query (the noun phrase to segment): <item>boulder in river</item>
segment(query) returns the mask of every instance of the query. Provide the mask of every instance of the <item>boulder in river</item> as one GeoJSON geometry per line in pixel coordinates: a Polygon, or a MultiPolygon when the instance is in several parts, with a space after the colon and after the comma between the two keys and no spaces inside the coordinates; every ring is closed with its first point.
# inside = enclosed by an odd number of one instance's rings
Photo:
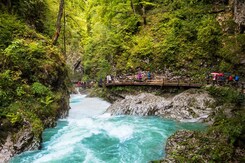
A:
{"type": "Polygon", "coordinates": [[[152,94],[148,93],[143,93],[136,95],[129,95],[125,97],[125,99],[117,101],[106,110],[113,115],[124,115],[122,114],[131,115],[137,115],[141,116],[154,115],[177,120],[179,121],[192,122],[198,122],[211,121],[210,117],[214,110],[213,108],[215,100],[205,91],[191,89],[183,92],[171,98],[166,98],[152,94]]]}

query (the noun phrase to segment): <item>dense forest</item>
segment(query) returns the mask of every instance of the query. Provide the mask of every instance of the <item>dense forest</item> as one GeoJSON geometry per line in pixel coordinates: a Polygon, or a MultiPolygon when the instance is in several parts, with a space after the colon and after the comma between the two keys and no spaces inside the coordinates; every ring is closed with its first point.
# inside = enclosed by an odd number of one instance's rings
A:
{"type": "MultiPolygon", "coordinates": [[[[1,125],[0,136],[0,145],[8,137],[6,131],[13,133],[30,125],[35,138],[39,137],[45,127],[53,125],[53,120],[61,116],[58,112],[61,108],[62,101],[67,100],[69,84],[68,75],[71,79],[82,80],[97,80],[111,74],[115,76],[130,73],[134,73],[139,69],[159,73],[170,71],[173,75],[195,78],[204,79],[207,74],[213,71],[224,72],[229,72],[233,74],[239,74],[243,79],[245,70],[245,35],[244,31],[245,23],[235,18],[234,4],[244,4],[244,0],[225,1],[215,0],[95,0],[2,0],[0,4],[0,121],[1,125]],[[58,42],[54,44],[54,36],[58,36],[58,42]],[[60,26],[60,32],[56,32],[60,26]],[[61,16],[59,21],[58,12],[61,16]]],[[[239,123],[240,128],[232,133],[235,140],[231,144],[237,143],[241,146],[241,141],[235,142],[236,138],[245,131],[241,123],[233,119],[222,123],[228,123],[231,130],[234,124],[239,123]]],[[[229,151],[229,161],[234,151],[229,151]]],[[[220,90],[212,93],[217,97],[220,90]]],[[[227,92],[224,92],[224,98],[228,98],[227,92]]],[[[227,135],[229,131],[224,131],[227,135]]]]}
{"type": "MultiPolygon", "coordinates": [[[[163,72],[167,69],[178,75],[189,75],[197,77],[204,77],[208,72],[215,71],[238,73],[243,75],[243,69],[240,61],[244,58],[244,35],[241,25],[234,22],[233,9],[232,2],[225,1],[193,0],[184,1],[176,0],[159,0],[155,1],[131,0],[117,0],[111,1],[103,0],[95,1],[89,0],[85,1],[73,0],[66,0],[64,9],[65,21],[61,23],[62,29],[59,41],[60,46],[64,51],[64,38],[66,43],[66,53],[71,69],[81,60],[80,73],[83,79],[97,79],[109,73],[114,75],[118,75],[137,71],[137,67],[143,70],[150,70],[154,72],[163,72]]],[[[59,5],[58,1],[42,0],[17,1],[13,2],[6,0],[4,10],[8,11],[21,18],[31,28],[50,38],[54,36],[55,26],[59,5]]]]}
{"type": "MultiPolygon", "coordinates": [[[[243,74],[242,66],[240,62],[244,55],[244,33],[240,30],[239,25],[234,22],[232,13],[233,7],[222,1],[195,0],[181,1],[176,0],[174,1],[143,1],[139,0],[133,1],[109,1],[104,0],[100,1],[87,1],[83,4],[81,4],[82,8],[81,16],[77,16],[75,21],[69,19],[69,8],[67,11],[69,24],[75,26],[71,29],[77,29],[78,38],[80,43],[79,48],[72,42],[69,54],[72,54],[79,50],[82,63],[81,67],[84,80],[93,78],[96,79],[103,77],[107,74],[117,75],[135,72],[138,68],[160,73],[169,70],[177,75],[198,77],[202,78],[208,73],[212,71],[229,72],[243,74]],[[75,22],[82,22],[84,29],[76,28],[77,24],[75,22]]],[[[73,11],[79,11],[81,8],[74,2],[73,11]]]]}
{"type": "MultiPolygon", "coordinates": [[[[0,149],[7,158],[25,150],[36,149],[40,147],[41,135],[45,127],[54,126],[55,122],[59,117],[63,117],[67,114],[69,95],[68,89],[69,85],[68,74],[68,69],[66,65],[65,57],[58,46],[52,46],[52,39],[43,32],[47,30],[45,24],[48,4],[44,1],[31,1],[1,1],[0,6],[0,125],[0,149]],[[4,152],[3,146],[7,139],[11,141],[15,144],[4,152]]],[[[1,162],[5,160],[1,157],[1,162]]]]}

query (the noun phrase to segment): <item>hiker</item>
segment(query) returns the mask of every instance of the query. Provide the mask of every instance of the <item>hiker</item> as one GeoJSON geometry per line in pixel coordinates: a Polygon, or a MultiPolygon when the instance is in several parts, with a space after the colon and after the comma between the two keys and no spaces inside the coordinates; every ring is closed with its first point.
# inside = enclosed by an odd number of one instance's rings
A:
{"type": "Polygon", "coordinates": [[[148,80],[152,79],[151,78],[151,74],[150,71],[148,71],[147,76],[148,80]]]}
{"type": "Polygon", "coordinates": [[[103,80],[104,79],[100,78],[98,84],[99,87],[102,87],[103,85],[103,80]]]}
{"type": "Polygon", "coordinates": [[[213,77],[212,81],[213,79],[213,84],[214,86],[217,82],[217,74],[214,74],[213,77]]]}
{"type": "Polygon", "coordinates": [[[228,5],[229,1],[227,0],[223,0],[223,3],[226,5],[228,5]]]}
{"type": "Polygon", "coordinates": [[[225,78],[223,73],[219,73],[217,76],[217,81],[219,85],[223,85],[225,81],[225,78]]]}
{"type": "Polygon", "coordinates": [[[206,76],[206,81],[208,85],[210,81],[210,77],[211,77],[208,73],[206,76]]]}
{"type": "Polygon", "coordinates": [[[110,75],[107,75],[106,80],[107,78],[107,83],[111,83],[111,79],[112,80],[110,75]]]}
{"type": "Polygon", "coordinates": [[[234,79],[237,83],[239,80],[239,76],[237,75],[235,75],[234,79]]]}
{"type": "Polygon", "coordinates": [[[77,83],[77,87],[81,87],[81,81],[78,81],[77,83]]]}
{"type": "Polygon", "coordinates": [[[137,76],[139,81],[142,81],[142,75],[140,71],[138,72],[138,76],[137,76]]]}
{"type": "Polygon", "coordinates": [[[236,84],[238,87],[239,77],[238,75],[235,75],[234,79],[236,83],[236,84]]]}
{"type": "Polygon", "coordinates": [[[233,78],[231,74],[228,78],[228,83],[231,83],[233,80],[233,78]]]}

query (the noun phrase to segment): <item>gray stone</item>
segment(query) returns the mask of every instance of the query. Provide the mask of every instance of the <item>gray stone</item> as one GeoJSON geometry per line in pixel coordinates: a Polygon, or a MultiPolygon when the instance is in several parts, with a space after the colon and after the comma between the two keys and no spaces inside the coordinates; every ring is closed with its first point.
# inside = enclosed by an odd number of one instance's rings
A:
{"type": "Polygon", "coordinates": [[[135,115],[154,115],[177,120],[177,121],[206,122],[211,120],[209,116],[216,110],[209,107],[216,101],[205,91],[193,90],[188,90],[184,92],[177,95],[172,98],[167,99],[163,97],[158,96],[148,93],[143,93],[136,95],[129,95],[125,97],[125,99],[117,101],[106,110],[113,115],[120,115],[124,114],[135,115]]]}

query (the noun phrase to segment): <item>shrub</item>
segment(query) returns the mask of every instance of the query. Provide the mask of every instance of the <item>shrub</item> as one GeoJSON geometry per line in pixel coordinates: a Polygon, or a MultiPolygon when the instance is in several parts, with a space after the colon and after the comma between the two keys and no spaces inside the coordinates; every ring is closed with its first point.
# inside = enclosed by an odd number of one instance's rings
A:
{"type": "Polygon", "coordinates": [[[220,87],[210,86],[212,87],[207,87],[206,89],[212,96],[216,98],[218,103],[220,104],[229,103],[233,103],[237,105],[242,105],[240,104],[244,102],[244,95],[239,92],[233,88],[229,87],[220,87]]]}
{"type": "Polygon", "coordinates": [[[32,84],[31,89],[32,93],[39,96],[43,95],[50,94],[50,89],[45,86],[42,84],[38,82],[36,82],[32,84]]]}

